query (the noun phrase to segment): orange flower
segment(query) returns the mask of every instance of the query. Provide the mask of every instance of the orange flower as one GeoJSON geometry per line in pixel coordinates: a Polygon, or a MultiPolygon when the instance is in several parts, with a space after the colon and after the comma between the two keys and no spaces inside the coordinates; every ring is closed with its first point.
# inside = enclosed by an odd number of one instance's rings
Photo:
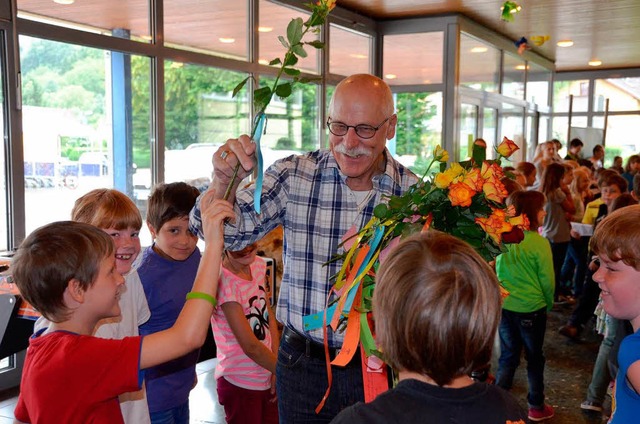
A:
{"type": "Polygon", "coordinates": [[[501,241],[501,234],[510,231],[514,227],[506,219],[507,217],[505,211],[501,209],[493,209],[492,213],[488,218],[479,217],[475,218],[475,222],[479,224],[486,233],[493,239],[496,244],[500,245],[501,241]]]}
{"type": "Polygon", "coordinates": [[[504,173],[501,167],[497,163],[493,162],[492,163],[485,161],[482,165],[481,171],[480,172],[483,179],[488,180],[492,182],[496,180],[500,180],[504,177],[504,173]]]}
{"type": "Polygon", "coordinates": [[[472,189],[476,191],[482,190],[483,182],[480,173],[480,169],[474,168],[467,172],[463,179],[463,183],[468,185],[472,189]]]}
{"type": "Polygon", "coordinates": [[[501,203],[509,195],[503,183],[498,180],[492,181],[487,180],[483,185],[482,188],[486,198],[493,201],[501,203]]]}
{"type": "Polygon", "coordinates": [[[523,214],[521,214],[521,215],[509,218],[509,223],[515,226],[518,226],[525,230],[529,230],[530,224],[529,220],[527,216],[523,214]]]}
{"type": "Polygon", "coordinates": [[[503,140],[497,148],[497,153],[506,158],[510,157],[513,153],[519,149],[519,147],[511,140],[506,137],[503,137],[503,140]]]}
{"type": "Polygon", "coordinates": [[[448,198],[450,199],[452,206],[458,206],[467,207],[471,205],[472,198],[477,193],[472,188],[462,182],[458,182],[450,185],[449,188],[448,198]]]}

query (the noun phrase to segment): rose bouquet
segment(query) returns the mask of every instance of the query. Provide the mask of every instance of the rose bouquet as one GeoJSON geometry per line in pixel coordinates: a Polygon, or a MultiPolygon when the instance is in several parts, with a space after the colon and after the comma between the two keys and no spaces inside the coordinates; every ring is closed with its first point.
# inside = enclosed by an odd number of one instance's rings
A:
{"type": "Polygon", "coordinates": [[[334,256],[333,260],[342,260],[342,265],[331,291],[336,297],[326,310],[308,316],[308,322],[318,322],[318,316],[323,315],[324,328],[331,326],[334,331],[345,331],[345,339],[341,352],[331,363],[338,365],[348,363],[359,345],[362,347],[363,359],[368,365],[373,357],[383,358],[382,354],[377,350],[370,321],[371,301],[375,284],[375,274],[386,253],[403,239],[415,233],[433,228],[455,236],[469,243],[485,260],[490,261],[506,250],[505,242],[519,242],[523,236],[523,230],[529,228],[526,216],[514,216],[514,210],[504,203],[507,193],[501,179],[505,176],[500,165],[502,158],[507,158],[519,148],[506,136],[497,148],[498,160],[485,161],[486,147],[475,144],[472,160],[452,164],[447,168],[448,152],[438,146],[434,149],[431,161],[422,179],[412,186],[403,195],[388,197],[387,202],[376,205],[372,219],[359,231],[353,229],[344,237],[342,246],[343,252],[334,256]],[[440,172],[428,175],[433,164],[440,164],[440,172]]]}

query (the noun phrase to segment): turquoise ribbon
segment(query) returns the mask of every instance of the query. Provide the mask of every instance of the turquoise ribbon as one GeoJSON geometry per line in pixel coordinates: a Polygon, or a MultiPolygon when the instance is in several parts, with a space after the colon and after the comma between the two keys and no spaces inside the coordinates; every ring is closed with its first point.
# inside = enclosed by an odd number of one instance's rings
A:
{"type": "Polygon", "coordinates": [[[256,168],[256,176],[254,196],[254,209],[259,215],[261,211],[260,205],[261,203],[261,195],[263,183],[263,158],[261,150],[260,141],[263,134],[266,121],[266,114],[262,113],[255,118],[257,119],[256,130],[253,139],[256,145],[256,152],[255,152],[257,161],[256,168]]]}
{"type": "MultiPolygon", "coordinates": [[[[360,267],[358,270],[357,275],[361,273],[367,265],[371,259],[383,237],[386,229],[382,226],[380,226],[375,229],[374,235],[369,243],[370,249],[360,267]]],[[[323,327],[323,311],[311,314],[303,317],[303,324],[306,331],[314,330],[323,327]]],[[[347,295],[347,299],[344,304],[343,313],[347,315],[352,306],[358,287],[360,283],[358,281],[349,291],[347,295]]],[[[337,308],[337,303],[326,309],[327,318],[326,319],[327,323],[330,323],[337,308]]]]}

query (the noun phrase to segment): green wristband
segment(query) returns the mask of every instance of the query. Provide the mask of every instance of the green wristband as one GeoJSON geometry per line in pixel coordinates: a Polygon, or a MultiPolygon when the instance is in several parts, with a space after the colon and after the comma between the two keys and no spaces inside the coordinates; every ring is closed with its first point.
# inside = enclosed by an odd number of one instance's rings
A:
{"type": "Polygon", "coordinates": [[[207,301],[213,305],[214,309],[217,305],[217,300],[212,296],[208,294],[201,292],[192,292],[194,291],[187,293],[186,298],[186,300],[197,299],[202,299],[207,301]]]}

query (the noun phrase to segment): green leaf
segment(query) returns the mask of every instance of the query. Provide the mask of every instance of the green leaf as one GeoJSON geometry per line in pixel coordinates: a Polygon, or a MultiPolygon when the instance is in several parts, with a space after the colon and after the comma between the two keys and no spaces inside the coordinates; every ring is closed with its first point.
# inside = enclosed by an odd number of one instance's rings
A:
{"type": "Polygon", "coordinates": [[[303,22],[302,18],[295,18],[290,21],[287,28],[287,39],[292,47],[293,46],[301,42],[303,30],[303,22]]]}
{"type": "Polygon", "coordinates": [[[245,85],[246,83],[251,77],[249,76],[239,83],[233,90],[232,97],[235,97],[238,93],[245,85]]]}
{"type": "Polygon", "coordinates": [[[273,59],[273,60],[269,62],[269,66],[277,65],[282,63],[280,59],[281,58],[277,58],[273,59]]]}
{"type": "Polygon", "coordinates": [[[307,54],[302,45],[298,44],[291,47],[293,53],[294,53],[298,56],[302,57],[303,58],[307,57],[307,54]]]}
{"type": "Polygon", "coordinates": [[[275,92],[276,95],[282,98],[286,98],[291,95],[292,89],[291,84],[287,82],[288,83],[284,83],[277,86],[275,92]]]}
{"type": "Polygon", "coordinates": [[[254,93],[254,102],[256,111],[261,111],[265,109],[269,102],[271,98],[272,94],[270,87],[264,87],[257,89],[254,93]]]}
{"type": "Polygon", "coordinates": [[[296,76],[300,74],[300,71],[294,68],[285,68],[287,67],[283,68],[284,73],[291,76],[296,76]]]}
{"type": "Polygon", "coordinates": [[[284,66],[287,67],[295,65],[298,61],[298,58],[292,52],[285,57],[284,66]]]}
{"type": "Polygon", "coordinates": [[[285,48],[288,49],[290,48],[290,46],[289,44],[281,34],[279,37],[278,35],[278,39],[285,48]]]}
{"type": "Polygon", "coordinates": [[[324,48],[325,45],[326,44],[318,40],[314,40],[312,41],[304,43],[310,45],[313,47],[317,49],[321,49],[324,48]]]}
{"type": "Polygon", "coordinates": [[[375,217],[381,220],[383,220],[387,217],[388,213],[388,208],[386,204],[379,204],[374,208],[373,213],[375,217]]]}

